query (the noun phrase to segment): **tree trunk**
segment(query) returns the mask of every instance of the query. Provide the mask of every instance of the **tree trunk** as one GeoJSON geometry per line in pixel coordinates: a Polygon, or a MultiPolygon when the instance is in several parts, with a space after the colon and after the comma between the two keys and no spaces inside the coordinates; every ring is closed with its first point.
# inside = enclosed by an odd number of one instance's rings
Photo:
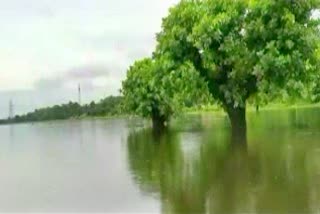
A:
{"type": "Polygon", "coordinates": [[[166,120],[165,117],[161,116],[153,116],[152,119],[152,123],[154,131],[160,132],[164,130],[165,128],[165,124],[166,120]]]}
{"type": "Polygon", "coordinates": [[[246,107],[236,107],[230,106],[226,108],[226,110],[230,120],[232,132],[232,143],[242,144],[246,144],[247,142],[247,135],[246,116],[246,107]]]}

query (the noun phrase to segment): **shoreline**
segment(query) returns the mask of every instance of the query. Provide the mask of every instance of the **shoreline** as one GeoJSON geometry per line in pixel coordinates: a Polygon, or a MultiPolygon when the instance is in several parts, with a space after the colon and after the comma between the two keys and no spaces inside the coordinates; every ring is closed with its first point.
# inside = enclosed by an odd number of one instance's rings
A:
{"type": "MultiPolygon", "coordinates": [[[[35,121],[13,122],[6,122],[0,123],[0,126],[11,125],[23,124],[44,123],[53,122],[70,121],[93,120],[101,120],[122,119],[126,119],[139,118],[139,116],[133,115],[113,115],[109,116],[82,116],[65,119],[57,119],[51,120],[35,121]]],[[[296,104],[292,105],[286,104],[271,104],[261,107],[260,106],[259,112],[267,111],[284,110],[300,109],[315,108],[319,108],[320,104],[296,104]]],[[[222,108],[217,106],[207,106],[202,109],[185,109],[182,114],[178,115],[177,118],[181,117],[181,115],[189,115],[205,113],[213,113],[221,115],[226,115],[226,114],[222,108]]],[[[256,112],[255,106],[249,105],[247,108],[246,112],[256,112]]]]}

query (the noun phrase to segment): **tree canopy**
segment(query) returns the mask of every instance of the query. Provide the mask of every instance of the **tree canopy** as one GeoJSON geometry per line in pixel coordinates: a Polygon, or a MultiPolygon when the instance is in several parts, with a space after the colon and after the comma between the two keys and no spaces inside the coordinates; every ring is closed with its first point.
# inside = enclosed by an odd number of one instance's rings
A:
{"type": "Polygon", "coordinates": [[[150,58],[146,58],[135,62],[128,70],[126,79],[122,85],[122,93],[124,97],[124,106],[126,106],[128,110],[138,115],[145,117],[152,117],[154,126],[162,126],[169,120],[171,116],[181,111],[182,108],[189,103],[196,104],[206,99],[206,86],[193,66],[191,62],[184,62],[177,67],[171,59],[162,56],[154,59],[150,58]]]}
{"type": "Polygon", "coordinates": [[[245,126],[245,111],[246,101],[250,98],[261,102],[261,98],[271,99],[281,96],[304,96],[314,73],[317,69],[317,59],[316,52],[319,38],[318,19],[312,14],[319,6],[319,1],[313,0],[290,1],[286,0],[269,0],[265,1],[249,0],[183,0],[169,10],[169,15],[163,19],[162,30],[157,36],[157,47],[154,55],[157,57],[165,55],[174,61],[177,65],[190,62],[199,73],[207,82],[210,93],[221,105],[227,111],[233,126],[245,126]]]}

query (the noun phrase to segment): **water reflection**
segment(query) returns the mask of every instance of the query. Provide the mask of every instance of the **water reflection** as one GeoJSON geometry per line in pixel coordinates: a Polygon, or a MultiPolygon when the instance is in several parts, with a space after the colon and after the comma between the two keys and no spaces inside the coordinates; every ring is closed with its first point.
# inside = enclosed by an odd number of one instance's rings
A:
{"type": "MultiPolygon", "coordinates": [[[[229,129],[225,128],[225,121],[211,123],[213,126],[194,131],[170,130],[160,136],[155,136],[150,129],[145,129],[131,133],[127,140],[129,166],[135,182],[144,193],[152,195],[161,200],[162,213],[315,213],[319,212],[320,186],[320,146],[317,140],[320,135],[315,129],[319,128],[319,120],[314,120],[306,125],[305,117],[298,117],[301,112],[287,111],[282,113],[276,112],[262,112],[257,115],[250,115],[248,138],[247,144],[233,144],[234,137],[230,136],[229,129]]],[[[311,118],[315,115],[307,111],[303,113],[311,118]]]]}

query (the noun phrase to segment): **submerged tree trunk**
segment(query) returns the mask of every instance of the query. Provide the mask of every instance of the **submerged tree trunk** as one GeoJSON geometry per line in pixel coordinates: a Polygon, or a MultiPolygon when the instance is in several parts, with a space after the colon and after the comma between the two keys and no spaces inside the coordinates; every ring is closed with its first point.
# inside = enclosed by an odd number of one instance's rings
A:
{"type": "Polygon", "coordinates": [[[256,105],[256,112],[259,113],[260,107],[259,105],[256,105]]]}
{"type": "Polygon", "coordinates": [[[242,144],[246,144],[247,142],[247,134],[246,115],[246,107],[236,107],[230,106],[226,108],[226,110],[230,120],[232,132],[232,143],[242,144]]]}
{"type": "Polygon", "coordinates": [[[154,131],[160,132],[164,130],[166,126],[165,127],[166,118],[163,116],[159,116],[155,115],[153,116],[152,117],[152,123],[154,131]]]}

